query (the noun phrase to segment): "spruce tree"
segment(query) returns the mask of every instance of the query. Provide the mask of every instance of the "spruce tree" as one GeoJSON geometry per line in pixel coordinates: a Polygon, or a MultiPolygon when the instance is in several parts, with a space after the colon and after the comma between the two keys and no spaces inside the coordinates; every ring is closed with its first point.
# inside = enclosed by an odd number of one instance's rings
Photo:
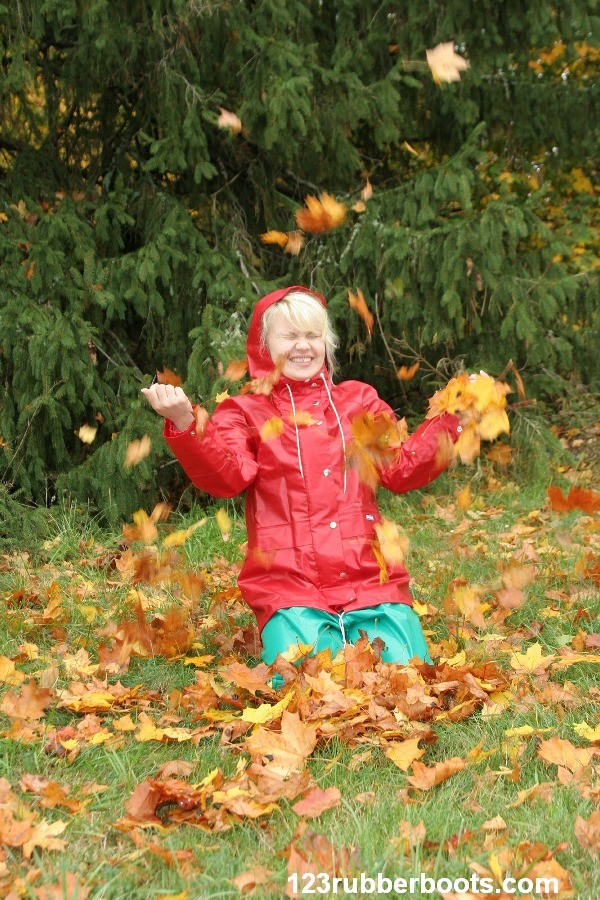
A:
{"type": "Polygon", "coordinates": [[[90,501],[114,519],[173,490],[179,475],[160,439],[160,423],[138,392],[164,366],[182,375],[189,394],[212,409],[227,361],[243,356],[245,328],[256,296],[285,283],[307,283],[326,293],[343,342],[343,375],[371,379],[394,406],[403,399],[394,368],[419,358],[422,364],[415,384],[465,365],[499,373],[510,358],[534,391],[554,392],[566,376],[598,384],[598,324],[593,175],[597,113],[597,20],[582,0],[520,2],[375,2],[371,0],[233,0],[138,0],[108,4],[103,0],[25,0],[0,6],[0,168],[0,379],[0,475],[8,487],[43,503],[65,494],[90,501]],[[343,226],[311,237],[296,257],[260,239],[270,229],[290,232],[306,196],[329,192],[351,208],[369,178],[374,190],[364,212],[349,211],[343,226]],[[450,41],[470,66],[456,83],[435,83],[426,62],[426,50],[450,41]],[[153,453],[134,469],[123,468],[127,444],[146,432],[153,438],[153,453]],[[348,306],[347,291],[360,288],[377,319],[372,336],[348,306]],[[98,428],[93,443],[83,443],[77,433],[83,424],[98,428]],[[239,117],[226,126],[223,110],[239,117]]]}

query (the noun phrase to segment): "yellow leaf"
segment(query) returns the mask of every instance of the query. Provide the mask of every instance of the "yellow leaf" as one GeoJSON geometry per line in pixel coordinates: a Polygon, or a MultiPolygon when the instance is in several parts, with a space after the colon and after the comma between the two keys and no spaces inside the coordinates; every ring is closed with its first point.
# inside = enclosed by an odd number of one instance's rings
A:
{"type": "Polygon", "coordinates": [[[418,747],[418,742],[422,738],[418,737],[402,741],[389,744],[386,749],[385,754],[394,764],[404,771],[408,771],[413,762],[425,754],[426,750],[418,747]]]}
{"type": "Polygon", "coordinates": [[[86,622],[90,624],[94,621],[99,612],[98,608],[92,605],[82,604],[78,604],[77,608],[86,622]]]}
{"type": "Polygon", "coordinates": [[[125,460],[124,464],[125,468],[131,468],[138,465],[144,459],[149,455],[151,448],[151,440],[148,435],[144,435],[141,439],[132,441],[128,446],[126,452],[125,460]]]}
{"type": "Polygon", "coordinates": [[[228,540],[231,529],[231,521],[225,508],[221,507],[216,511],[215,516],[216,521],[224,540],[228,540]]]}
{"type": "Polygon", "coordinates": [[[470,485],[471,484],[467,484],[463,489],[456,494],[456,502],[458,506],[463,512],[467,510],[471,506],[472,500],[470,485]]]}
{"type": "Polygon", "coordinates": [[[600,724],[593,728],[585,722],[580,723],[577,723],[572,726],[576,733],[585,739],[591,742],[600,742],[600,724]]]}
{"type": "Polygon", "coordinates": [[[260,235],[261,241],[266,244],[274,244],[283,248],[284,248],[288,242],[288,236],[286,233],[271,230],[260,235]]]}
{"type": "Polygon", "coordinates": [[[273,705],[267,704],[261,704],[258,708],[248,707],[243,710],[241,717],[242,720],[256,724],[264,724],[278,718],[288,706],[294,694],[294,691],[289,691],[282,700],[273,705]]]}
{"type": "Polygon", "coordinates": [[[225,400],[230,398],[230,396],[227,389],[226,390],[217,394],[216,393],[215,400],[217,404],[218,404],[224,401],[225,400]]]}
{"type": "Polygon", "coordinates": [[[510,666],[518,672],[531,673],[538,669],[544,670],[555,658],[554,654],[543,657],[542,652],[542,648],[538,641],[529,647],[525,653],[516,653],[512,655],[509,662],[510,666]]]}
{"type": "Polygon", "coordinates": [[[594,189],[591,180],[586,176],[581,168],[574,168],[570,171],[573,177],[573,188],[576,192],[583,193],[583,192],[587,193],[594,194],[594,189]]]}
{"type": "Polygon", "coordinates": [[[16,669],[14,662],[5,656],[0,656],[0,681],[10,685],[16,685],[20,684],[24,681],[26,676],[23,673],[16,669]]]}
{"type": "Polygon", "coordinates": [[[182,546],[190,535],[194,533],[198,528],[202,526],[207,522],[207,518],[203,517],[202,519],[196,522],[186,529],[173,532],[165,537],[163,541],[163,547],[166,548],[177,547],[182,546]]]}
{"type": "Polygon", "coordinates": [[[260,430],[260,436],[263,441],[268,441],[279,437],[284,432],[284,424],[282,419],[278,417],[272,417],[265,421],[260,430]]]}
{"type": "Polygon", "coordinates": [[[90,426],[86,424],[81,426],[77,433],[77,435],[83,443],[91,444],[94,440],[96,436],[97,432],[97,426],[90,426]]]}

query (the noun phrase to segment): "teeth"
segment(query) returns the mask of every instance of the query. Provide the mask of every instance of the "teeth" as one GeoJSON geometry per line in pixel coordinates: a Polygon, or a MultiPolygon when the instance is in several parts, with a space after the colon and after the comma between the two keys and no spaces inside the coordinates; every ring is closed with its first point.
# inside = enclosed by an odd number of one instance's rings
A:
{"type": "Polygon", "coordinates": [[[292,358],[293,363],[294,362],[306,362],[311,361],[311,357],[300,357],[296,358],[292,358]]]}

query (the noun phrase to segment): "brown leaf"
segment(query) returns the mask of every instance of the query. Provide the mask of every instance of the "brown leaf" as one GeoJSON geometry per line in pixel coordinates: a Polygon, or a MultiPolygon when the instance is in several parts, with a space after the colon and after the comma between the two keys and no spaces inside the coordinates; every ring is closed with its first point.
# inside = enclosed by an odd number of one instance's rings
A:
{"type": "Polygon", "coordinates": [[[575,509],[579,509],[589,514],[592,514],[600,510],[600,493],[590,490],[580,488],[572,487],[566,497],[560,488],[555,486],[550,486],[547,490],[548,497],[550,502],[551,510],[562,512],[568,512],[575,509]]]}
{"type": "Polygon", "coordinates": [[[86,887],[77,874],[66,871],[61,874],[57,884],[45,885],[35,889],[34,894],[36,900],[87,900],[92,888],[86,887]]]}
{"type": "Polygon", "coordinates": [[[3,696],[0,710],[10,718],[30,721],[40,719],[44,716],[45,710],[54,701],[54,694],[52,690],[45,688],[39,688],[35,680],[31,678],[22,688],[19,693],[8,692],[3,696]]]}
{"type": "Polygon", "coordinates": [[[275,874],[272,870],[267,869],[261,866],[256,866],[240,874],[231,879],[236,888],[242,893],[253,891],[258,886],[264,885],[268,883],[270,878],[275,874]]]}
{"type": "Polygon", "coordinates": [[[409,367],[402,365],[397,371],[397,376],[399,380],[404,381],[408,381],[412,379],[420,367],[420,363],[418,361],[409,367]]]}
{"type": "Polygon", "coordinates": [[[556,736],[546,740],[541,740],[538,749],[537,754],[542,760],[565,768],[574,773],[589,764],[595,752],[594,748],[585,748],[577,747],[567,740],[556,736]]]}
{"type": "Polygon", "coordinates": [[[600,855],[600,810],[593,811],[588,819],[577,816],[575,821],[574,830],[575,836],[578,842],[583,848],[588,850],[594,856],[600,855]]]}
{"type": "Polygon", "coordinates": [[[244,377],[247,371],[248,364],[246,359],[240,360],[230,360],[224,373],[224,378],[229,381],[237,381],[244,377]]]}

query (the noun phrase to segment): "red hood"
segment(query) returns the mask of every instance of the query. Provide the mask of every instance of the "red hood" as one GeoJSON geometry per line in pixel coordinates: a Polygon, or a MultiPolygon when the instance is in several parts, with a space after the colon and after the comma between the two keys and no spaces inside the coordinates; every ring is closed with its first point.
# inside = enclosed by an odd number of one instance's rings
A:
{"type": "Polygon", "coordinates": [[[300,285],[294,285],[274,291],[264,296],[257,302],[253,312],[247,339],[247,352],[248,370],[251,378],[265,377],[273,371],[274,363],[267,349],[261,345],[261,327],[262,315],[267,308],[283,299],[289,292],[300,291],[310,294],[316,298],[326,307],[326,300],[320,293],[300,285]]]}

